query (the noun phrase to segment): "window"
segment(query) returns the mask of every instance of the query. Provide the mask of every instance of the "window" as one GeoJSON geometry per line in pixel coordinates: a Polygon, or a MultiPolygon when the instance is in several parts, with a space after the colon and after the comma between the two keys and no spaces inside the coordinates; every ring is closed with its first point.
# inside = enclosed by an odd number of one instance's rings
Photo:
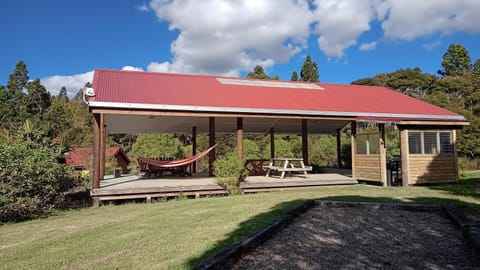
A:
{"type": "Polygon", "coordinates": [[[409,147],[409,154],[428,154],[449,153],[453,153],[453,147],[451,131],[409,131],[408,135],[409,147]]]}
{"type": "Polygon", "coordinates": [[[451,136],[451,132],[440,132],[440,153],[452,153],[453,151],[451,136]]]}
{"type": "Polygon", "coordinates": [[[370,134],[368,135],[369,149],[369,154],[378,154],[380,153],[379,148],[379,134],[370,134]]]}
{"type": "Polygon", "coordinates": [[[359,154],[379,154],[379,134],[360,134],[358,135],[357,136],[357,141],[356,145],[357,149],[356,153],[359,154]]]}
{"type": "Polygon", "coordinates": [[[409,149],[409,153],[412,154],[420,154],[422,153],[421,144],[421,132],[409,132],[408,135],[409,149]]]}
{"type": "Polygon", "coordinates": [[[357,136],[356,145],[356,153],[359,154],[367,154],[367,135],[359,135],[357,136]]]}
{"type": "Polygon", "coordinates": [[[437,132],[425,132],[423,133],[424,141],[424,153],[427,154],[433,154],[437,153],[437,132]]]}

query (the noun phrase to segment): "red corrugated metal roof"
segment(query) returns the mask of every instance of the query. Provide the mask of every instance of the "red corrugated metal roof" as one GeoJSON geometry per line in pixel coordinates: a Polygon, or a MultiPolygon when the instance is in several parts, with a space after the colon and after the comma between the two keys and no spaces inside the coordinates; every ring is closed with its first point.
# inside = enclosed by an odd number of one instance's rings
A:
{"type": "MultiPolygon", "coordinates": [[[[324,89],[309,89],[265,86],[255,86],[223,84],[214,76],[192,75],[128,71],[107,70],[97,69],[94,76],[93,85],[96,96],[90,99],[90,107],[138,108],[167,109],[190,109],[210,111],[246,112],[247,109],[253,112],[288,114],[290,112],[297,114],[308,111],[310,115],[318,111],[318,115],[334,115],[345,116],[341,114],[346,112],[350,116],[365,116],[408,119],[464,120],[463,117],[444,109],[394,91],[384,87],[314,83],[324,89]]],[[[252,80],[234,78],[247,82],[252,80]]]]}
{"type": "MultiPolygon", "coordinates": [[[[65,153],[65,165],[68,166],[87,168],[89,167],[91,162],[92,162],[93,150],[92,148],[84,148],[73,146],[69,152],[65,153]]],[[[109,158],[115,157],[119,152],[128,163],[129,161],[128,157],[124,154],[120,147],[116,146],[117,147],[110,147],[106,149],[106,157],[109,158]]]]}

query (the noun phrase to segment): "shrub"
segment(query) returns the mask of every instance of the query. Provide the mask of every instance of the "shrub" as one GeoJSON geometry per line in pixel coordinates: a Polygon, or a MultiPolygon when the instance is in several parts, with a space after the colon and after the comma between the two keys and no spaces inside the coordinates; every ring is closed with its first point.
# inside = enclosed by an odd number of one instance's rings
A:
{"type": "Polygon", "coordinates": [[[243,174],[243,162],[238,162],[237,158],[235,154],[229,154],[225,156],[217,159],[214,164],[214,171],[217,183],[227,189],[227,190],[230,195],[240,194],[241,192],[239,186],[239,182],[243,174]]]}
{"type": "Polygon", "coordinates": [[[61,153],[61,146],[49,143],[45,145],[46,140],[36,140],[40,137],[34,134],[29,138],[21,134],[22,140],[10,140],[0,141],[0,222],[19,221],[37,217],[47,212],[60,203],[62,199],[62,192],[77,184],[67,171],[69,170],[58,163],[58,159],[61,153]]]}

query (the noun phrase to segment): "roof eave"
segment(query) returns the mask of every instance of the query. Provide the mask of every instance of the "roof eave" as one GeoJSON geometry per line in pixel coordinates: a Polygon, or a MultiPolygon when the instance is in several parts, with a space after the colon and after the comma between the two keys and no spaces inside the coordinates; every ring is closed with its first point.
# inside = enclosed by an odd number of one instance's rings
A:
{"type": "Polygon", "coordinates": [[[90,109],[97,108],[136,110],[167,111],[184,111],[197,113],[202,112],[224,113],[229,114],[234,113],[257,114],[280,115],[292,115],[315,116],[345,117],[363,119],[372,119],[379,118],[385,120],[385,122],[393,122],[403,124],[412,124],[417,121],[443,121],[454,122],[463,125],[468,125],[468,121],[461,115],[440,115],[418,114],[403,114],[372,112],[350,112],[328,111],[304,110],[273,109],[261,108],[249,108],[227,107],[200,106],[182,105],[156,104],[131,103],[92,101],[89,104],[90,109]]]}

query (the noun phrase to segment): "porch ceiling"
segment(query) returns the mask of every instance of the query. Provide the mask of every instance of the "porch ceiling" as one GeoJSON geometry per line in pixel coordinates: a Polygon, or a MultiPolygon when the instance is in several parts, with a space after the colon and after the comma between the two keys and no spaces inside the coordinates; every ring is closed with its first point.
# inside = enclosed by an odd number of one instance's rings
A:
{"type": "MultiPolygon", "coordinates": [[[[207,133],[209,129],[209,117],[173,116],[145,115],[125,115],[105,114],[105,120],[106,130],[108,134],[129,133],[133,134],[146,133],[191,133],[193,126],[196,126],[197,132],[202,133],[207,133]]],[[[243,118],[243,124],[244,132],[249,133],[267,133],[271,127],[274,127],[276,133],[293,134],[297,134],[301,133],[301,119],[295,119],[257,118],[243,118]]],[[[308,122],[308,132],[311,134],[334,134],[338,128],[343,128],[350,120],[309,119],[308,122]]],[[[236,130],[236,117],[216,117],[215,125],[217,133],[234,133],[236,130]]]]}

